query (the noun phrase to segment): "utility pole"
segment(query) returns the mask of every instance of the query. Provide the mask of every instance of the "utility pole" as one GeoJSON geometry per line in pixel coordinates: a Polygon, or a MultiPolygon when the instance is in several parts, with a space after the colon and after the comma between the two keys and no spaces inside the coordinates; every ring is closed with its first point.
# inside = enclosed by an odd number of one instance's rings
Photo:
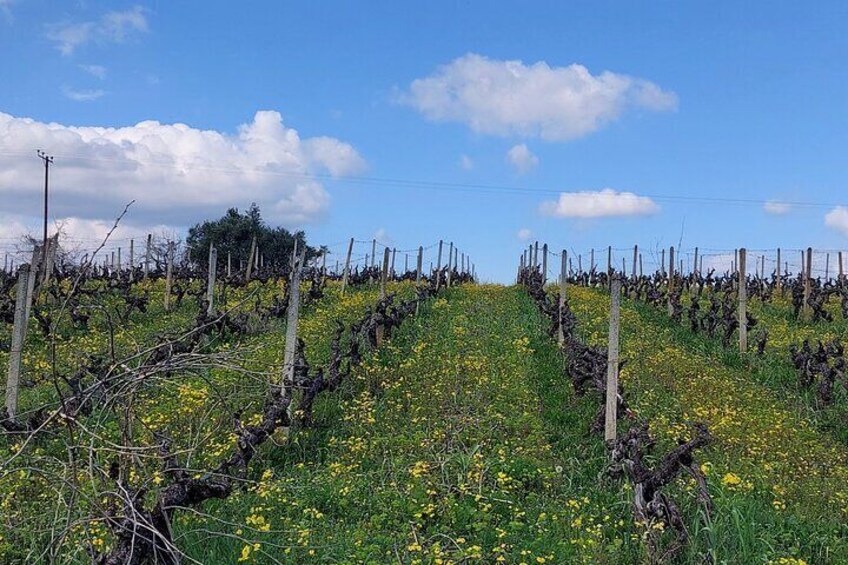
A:
{"type": "Polygon", "coordinates": [[[46,265],[46,257],[48,241],[48,191],[49,165],[54,162],[54,157],[46,154],[45,152],[38,148],[37,153],[38,157],[44,162],[44,210],[43,233],[42,251],[45,255],[43,259],[42,264],[46,265]]]}

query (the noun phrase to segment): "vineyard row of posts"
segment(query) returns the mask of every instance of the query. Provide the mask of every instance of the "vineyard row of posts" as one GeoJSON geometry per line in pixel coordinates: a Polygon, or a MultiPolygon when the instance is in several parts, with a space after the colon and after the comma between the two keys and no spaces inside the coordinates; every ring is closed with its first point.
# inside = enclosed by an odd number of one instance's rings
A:
{"type": "MultiPolygon", "coordinates": [[[[621,258],[621,271],[615,270],[612,245],[607,247],[606,285],[610,294],[610,302],[606,398],[605,441],[613,441],[616,437],[618,376],[619,364],[620,302],[622,290],[622,280],[629,279],[635,282],[645,276],[642,257],[638,245],[633,246],[630,273],[628,277],[625,257],[621,258]]],[[[517,283],[527,268],[539,273],[543,284],[547,284],[549,256],[560,256],[560,271],[556,281],[560,313],[557,331],[559,343],[563,344],[563,309],[565,304],[569,277],[582,277],[596,272],[594,249],[589,252],[589,271],[583,271],[582,255],[578,253],[576,270],[566,248],[559,253],[551,253],[547,244],[539,245],[538,241],[527,247],[519,258],[517,283]]],[[[694,268],[686,274],[682,259],[675,263],[675,246],[668,248],[668,260],[667,264],[665,249],[661,249],[659,269],[655,275],[665,282],[667,313],[672,316],[675,285],[680,285],[688,291],[692,286],[699,285],[703,274],[703,255],[699,256],[699,248],[694,249],[694,268]]],[[[747,293],[749,279],[748,252],[746,248],[739,248],[734,251],[732,263],[726,275],[734,281],[733,289],[736,293],[738,329],[738,350],[743,354],[748,351],[748,299],[747,293]]],[[[799,273],[803,287],[802,312],[805,319],[809,318],[814,250],[810,247],[801,251],[801,269],[799,273]]],[[[784,273],[779,273],[777,268],[781,263],[781,248],[776,248],[775,269],[767,277],[765,263],[766,255],[762,254],[753,279],[764,284],[767,279],[772,279],[778,295],[782,294],[784,283],[790,276],[788,262],[784,262],[784,273]]],[[[837,282],[845,282],[845,275],[842,251],[837,251],[838,265],[837,282]]],[[[829,280],[829,252],[825,260],[825,280],[829,280]]]]}
{"type": "MultiPolygon", "coordinates": [[[[52,276],[61,276],[69,265],[56,265],[56,259],[60,246],[59,233],[47,240],[47,245],[33,244],[31,262],[18,265],[13,326],[5,394],[6,417],[15,420],[17,410],[23,355],[33,302],[37,300],[40,289],[47,286],[52,276]]],[[[136,264],[134,239],[129,242],[129,260],[125,265],[122,261],[121,246],[99,265],[94,261],[98,251],[84,254],[79,265],[79,276],[89,273],[110,277],[126,277],[131,283],[136,276],[143,280],[163,268],[158,259],[153,263],[154,250],[153,235],[148,233],[144,255],[140,264],[136,264]]],[[[424,276],[423,266],[425,249],[438,248],[435,265],[431,260],[428,271],[437,289],[443,284],[450,287],[453,272],[476,280],[476,266],[468,255],[450,242],[439,240],[438,244],[418,247],[414,281],[419,284],[424,276]],[[443,269],[443,254],[447,252],[443,269]]],[[[284,366],[286,375],[294,370],[294,359],[297,331],[301,271],[306,265],[306,246],[299,251],[296,239],[289,263],[279,274],[290,276],[292,306],[288,312],[284,366]]],[[[232,255],[228,252],[225,271],[219,263],[218,252],[213,243],[208,249],[208,263],[205,270],[196,265],[182,265],[190,268],[189,277],[207,278],[206,293],[207,316],[212,316],[215,311],[215,290],[218,283],[218,273],[226,274],[226,281],[234,276],[232,255]]],[[[331,272],[326,269],[327,249],[323,248],[312,264],[322,278],[332,277],[341,279],[341,294],[345,293],[352,271],[358,260],[353,260],[353,251],[355,243],[369,243],[352,237],[348,243],[343,270],[339,272],[339,261],[331,272]],[[320,257],[321,267],[316,265],[320,257]]],[[[267,266],[254,236],[247,260],[239,259],[239,271],[235,274],[247,284],[255,274],[267,266]]],[[[175,241],[168,241],[164,258],[164,310],[171,310],[172,289],[177,254],[175,241]]],[[[369,274],[369,281],[380,278],[381,298],[385,297],[387,280],[398,277],[395,265],[398,250],[384,245],[382,266],[377,276],[369,274]]],[[[377,239],[371,239],[371,255],[365,253],[363,264],[367,268],[376,269],[377,239]]],[[[7,254],[3,272],[14,273],[14,263],[10,263],[7,254]]],[[[408,254],[405,253],[404,274],[409,273],[408,254]]]]}

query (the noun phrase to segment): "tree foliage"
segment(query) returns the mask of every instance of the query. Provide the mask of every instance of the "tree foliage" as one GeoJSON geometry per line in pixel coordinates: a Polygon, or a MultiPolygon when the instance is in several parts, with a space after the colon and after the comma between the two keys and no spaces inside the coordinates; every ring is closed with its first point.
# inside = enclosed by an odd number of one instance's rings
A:
{"type": "MultiPolygon", "coordinates": [[[[269,227],[262,218],[259,207],[253,202],[248,210],[242,213],[236,208],[231,208],[218,220],[208,220],[191,227],[188,233],[187,243],[190,261],[201,265],[207,260],[210,243],[217,247],[219,257],[225,257],[230,252],[235,267],[239,265],[239,261],[247,262],[253,238],[255,235],[259,251],[264,258],[266,266],[285,266],[290,258],[296,239],[299,248],[307,243],[304,231],[291,232],[281,227],[269,227]]],[[[319,255],[321,251],[307,246],[307,259],[319,255]]]]}

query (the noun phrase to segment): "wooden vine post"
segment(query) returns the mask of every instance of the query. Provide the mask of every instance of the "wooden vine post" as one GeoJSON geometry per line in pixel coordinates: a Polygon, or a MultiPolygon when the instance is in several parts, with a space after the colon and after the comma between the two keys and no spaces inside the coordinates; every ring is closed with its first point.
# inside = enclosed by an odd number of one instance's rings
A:
{"type": "Polygon", "coordinates": [[[843,264],[843,256],[842,251],[838,251],[838,281],[841,283],[844,277],[843,264]]]}
{"type": "Polygon", "coordinates": [[[436,270],[436,287],[437,291],[440,287],[441,281],[441,264],[443,245],[443,240],[439,240],[438,250],[436,270]]]}
{"type": "MultiPolygon", "coordinates": [[[[245,279],[246,283],[250,281],[254,263],[254,257],[257,251],[257,242],[255,234],[252,239],[246,266],[245,279]]],[[[296,239],[295,242],[296,245],[296,239]]]]}
{"type": "Polygon", "coordinates": [[[44,259],[41,246],[35,246],[33,252],[29,269],[29,275],[27,278],[27,291],[25,295],[25,308],[23,320],[24,326],[24,335],[26,331],[30,317],[31,308],[36,296],[36,284],[41,267],[41,263],[44,259]]]}
{"type": "Polygon", "coordinates": [[[781,249],[777,247],[777,252],[775,272],[776,278],[776,291],[778,296],[782,296],[782,278],[780,266],[781,266],[781,249]]]}
{"type": "Polygon", "coordinates": [[[747,257],[746,248],[740,248],[738,252],[739,265],[738,282],[738,312],[737,316],[739,328],[738,327],[739,337],[739,352],[744,354],[747,350],[747,257]]]}
{"type": "Polygon", "coordinates": [[[694,256],[693,269],[697,275],[700,275],[701,269],[700,271],[699,264],[699,248],[695,246],[694,256]]]}
{"type": "Polygon", "coordinates": [[[130,238],[129,251],[129,265],[128,263],[129,271],[129,280],[132,281],[134,280],[134,268],[135,264],[134,259],[134,240],[130,238]]]}
{"type": "Polygon", "coordinates": [[[9,362],[8,375],[6,385],[6,409],[8,418],[15,419],[17,410],[17,401],[20,379],[23,348],[25,342],[27,326],[26,316],[29,287],[29,279],[38,275],[30,272],[30,265],[24,264],[19,269],[16,296],[12,337],[9,362]]]}
{"type": "Polygon", "coordinates": [[[344,268],[342,281],[341,294],[344,295],[345,291],[347,285],[350,272],[350,265],[352,252],[354,244],[354,239],[353,236],[350,240],[347,252],[346,257],[344,268]]]}
{"type": "Polygon", "coordinates": [[[423,246],[419,246],[417,259],[416,272],[416,285],[420,283],[422,275],[423,251],[423,246]]]}
{"type": "MultiPolygon", "coordinates": [[[[380,288],[380,299],[382,300],[386,298],[386,287],[389,270],[390,252],[389,248],[385,248],[381,273],[380,288]]],[[[378,347],[382,344],[384,333],[384,327],[382,323],[376,327],[376,342],[378,347]]]]}
{"type": "MultiPolygon", "coordinates": [[[[284,397],[290,399],[293,392],[295,366],[294,365],[297,342],[297,332],[299,316],[301,271],[306,251],[306,246],[304,246],[299,257],[293,255],[293,265],[290,275],[290,285],[291,285],[289,306],[287,310],[287,319],[282,380],[281,384],[284,397]]],[[[289,421],[291,421],[293,413],[293,403],[289,402],[287,410],[289,421]]]]}
{"type": "Polygon", "coordinates": [[[673,314],[672,293],[674,289],[674,248],[672,245],[669,249],[668,278],[668,290],[667,305],[668,315],[672,316],[673,314]]]}
{"type": "Polygon", "coordinates": [[[216,281],[217,261],[217,250],[214,245],[210,244],[208,263],[207,301],[207,315],[211,316],[214,311],[214,294],[216,281]]]}
{"type": "Polygon", "coordinates": [[[542,249],[542,270],[541,274],[542,278],[542,283],[545,284],[547,280],[547,273],[548,251],[548,246],[546,242],[542,249]]]}
{"type": "Polygon", "coordinates": [[[167,258],[166,277],[164,293],[164,308],[166,312],[170,311],[170,304],[173,270],[174,248],[174,241],[168,241],[167,258]]]}
{"type": "Polygon", "coordinates": [[[567,272],[567,251],[563,248],[561,255],[561,268],[559,280],[559,289],[558,320],[558,343],[562,346],[565,340],[563,322],[564,305],[566,296],[567,272]]]}
{"type": "Polygon", "coordinates": [[[148,234],[147,239],[145,255],[144,268],[143,276],[146,280],[149,275],[149,271],[151,256],[152,238],[152,234],[148,234]]]}
{"type": "Polygon", "coordinates": [[[447,260],[447,265],[446,284],[447,288],[451,287],[452,272],[453,268],[454,246],[453,242],[450,242],[447,260]]]}
{"type": "Polygon", "coordinates": [[[638,250],[638,245],[634,245],[633,253],[631,277],[635,283],[637,279],[637,262],[639,257],[638,250]]]}
{"type": "Polygon", "coordinates": [[[804,320],[809,319],[810,313],[810,306],[809,304],[811,292],[812,258],[812,248],[808,247],[806,251],[806,259],[804,273],[803,302],[803,306],[804,320]]]}
{"type": "Polygon", "coordinates": [[[615,441],[617,434],[618,385],[619,351],[620,305],[621,280],[618,276],[614,276],[611,281],[610,321],[608,345],[608,356],[606,388],[605,425],[604,439],[608,443],[615,441]]]}

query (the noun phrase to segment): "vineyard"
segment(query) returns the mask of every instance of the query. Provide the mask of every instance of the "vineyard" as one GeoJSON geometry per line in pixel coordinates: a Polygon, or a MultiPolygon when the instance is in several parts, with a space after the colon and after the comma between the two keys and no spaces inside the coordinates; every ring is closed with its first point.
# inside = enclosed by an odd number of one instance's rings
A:
{"type": "Polygon", "coordinates": [[[471,258],[446,241],[402,251],[355,239],[315,250],[298,241],[286,261],[264,261],[255,237],[245,258],[211,248],[178,252],[173,243],[149,241],[121,257],[121,248],[102,247],[75,259],[57,256],[58,238],[0,273],[0,365],[8,368],[0,427],[0,563],[435,563],[760,563],[765,564],[848,563],[848,384],[844,347],[848,334],[848,283],[841,269],[816,273],[811,249],[793,272],[777,251],[772,270],[740,248],[725,271],[703,270],[703,254],[687,268],[671,249],[648,271],[634,247],[630,269],[616,268],[610,248],[606,270],[598,271],[596,261],[532,246],[518,260],[516,285],[479,284],[471,258]]]}

